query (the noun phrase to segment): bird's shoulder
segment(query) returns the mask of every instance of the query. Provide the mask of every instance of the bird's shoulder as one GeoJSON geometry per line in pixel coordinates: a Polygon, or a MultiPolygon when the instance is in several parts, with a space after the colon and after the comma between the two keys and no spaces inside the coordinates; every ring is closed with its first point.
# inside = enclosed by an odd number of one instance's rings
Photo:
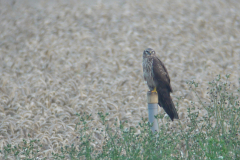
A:
{"type": "Polygon", "coordinates": [[[168,86],[170,92],[172,92],[172,89],[170,83],[170,78],[167,70],[163,62],[156,56],[154,57],[153,58],[153,72],[156,79],[156,80],[161,82],[162,83],[163,83],[168,86]]]}

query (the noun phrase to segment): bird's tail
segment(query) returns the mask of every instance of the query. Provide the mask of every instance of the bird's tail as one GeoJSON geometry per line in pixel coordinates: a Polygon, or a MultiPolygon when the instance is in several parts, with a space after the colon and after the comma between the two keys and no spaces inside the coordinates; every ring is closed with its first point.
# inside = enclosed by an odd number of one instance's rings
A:
{"type": "Polygon", "coordinates": [[[158,103],[165,111],[169,116],[173,122],[173,119],[179,119],[179,117],[176,109],[173,102],[169,92],[167,91],[158,91],[158,103]]]}

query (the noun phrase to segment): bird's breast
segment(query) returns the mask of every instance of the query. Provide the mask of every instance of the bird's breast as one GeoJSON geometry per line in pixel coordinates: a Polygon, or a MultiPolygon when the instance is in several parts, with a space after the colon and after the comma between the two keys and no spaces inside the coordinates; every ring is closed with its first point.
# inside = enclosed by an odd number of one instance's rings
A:
{"type": "Polygon", "coordinates": [[[143,58],[143,70],[144,78],[147,82],[148,86],[150,90],[154,87],[156,86],[154,81],[153,78],[154,77],[153,73],[153,69],[152,65],[153,63],[153,59],[145,58],[143,58]]]}

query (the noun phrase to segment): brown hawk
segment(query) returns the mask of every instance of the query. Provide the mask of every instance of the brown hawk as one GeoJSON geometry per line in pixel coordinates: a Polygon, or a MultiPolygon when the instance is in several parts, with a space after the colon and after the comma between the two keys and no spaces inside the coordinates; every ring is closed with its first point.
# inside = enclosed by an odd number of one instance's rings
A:
{"type": "Polygon", "coordinates": [[[164,65],[156,55],[155,51],[151,48],[147,48],[143,53],[143,70],[144,78],[151,92],[157,92],[158,94],[158,102],[159,106],[161,106],[169,116],[173,122],[173,119],[179,119],[178,114],[175,107],[170,95],[170,92],[172,92],[172,89],[170,83],[170,79],[166,68],[164,65]]]}

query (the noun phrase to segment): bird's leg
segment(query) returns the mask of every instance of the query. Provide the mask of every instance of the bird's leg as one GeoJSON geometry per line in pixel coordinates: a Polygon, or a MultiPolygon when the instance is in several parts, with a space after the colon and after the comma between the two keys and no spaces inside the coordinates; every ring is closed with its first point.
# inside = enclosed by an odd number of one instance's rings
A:
{"type": "Polygon", "coordinates": [[[156,87],[153,88],[155,89],[150,92],[157,92],[156,89],[156,87]]]}

